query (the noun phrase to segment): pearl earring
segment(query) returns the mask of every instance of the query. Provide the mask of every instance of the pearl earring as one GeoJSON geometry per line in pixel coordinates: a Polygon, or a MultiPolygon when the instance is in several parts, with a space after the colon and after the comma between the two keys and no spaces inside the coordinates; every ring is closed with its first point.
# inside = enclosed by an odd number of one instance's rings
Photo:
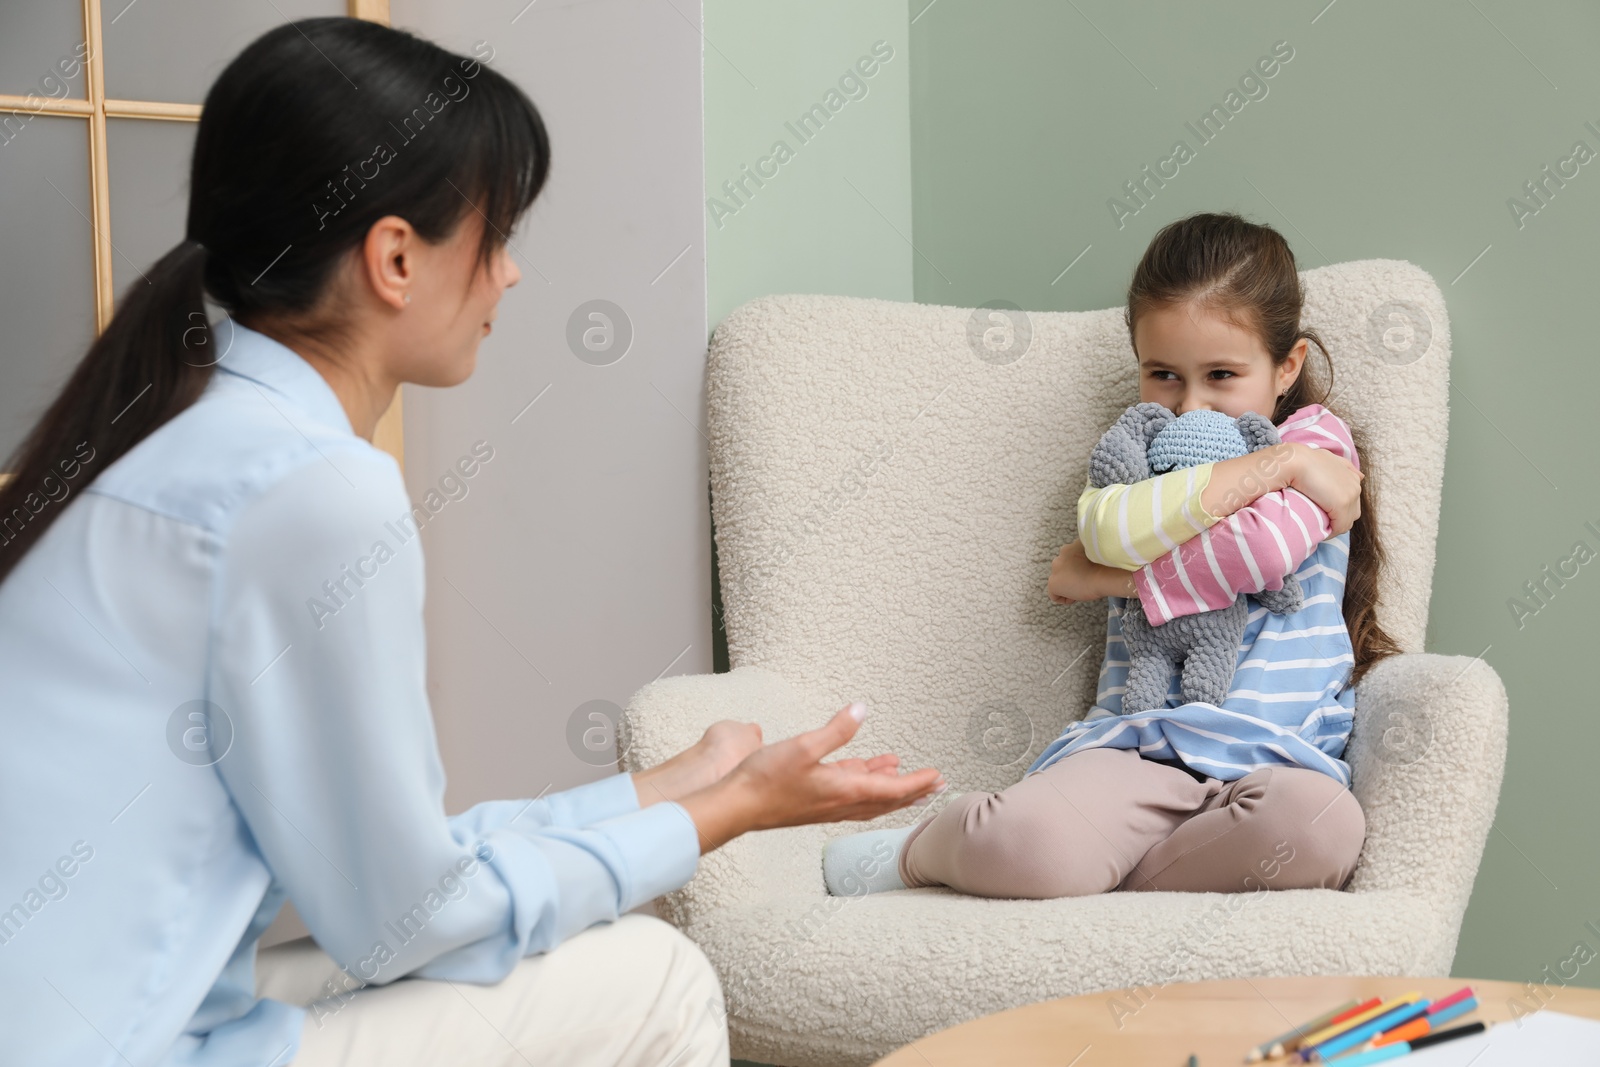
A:
{"type": "Polygon", "coordinates": [[[403,299],[404,303],[409,304],[411,303],[411,295],[409,292],[404,294],[403,299]]]}

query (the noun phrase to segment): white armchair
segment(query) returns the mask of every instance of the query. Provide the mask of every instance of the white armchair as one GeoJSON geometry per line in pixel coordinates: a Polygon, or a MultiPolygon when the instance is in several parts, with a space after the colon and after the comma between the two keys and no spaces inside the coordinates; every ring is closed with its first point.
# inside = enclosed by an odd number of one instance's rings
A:
{"type": "MultiPolygon", "coordinates": [[[[1120,311],[1020,313],[819,296],[779,296],[750,301],[720,324],[712,345],[708,383],[713,504],[732,673],[669,678],[644,687],[629,702],[621,740],[629,771],[671,756],[719,718],[760,721],[769,740],[814,727],[850,698],[866,698],[871,711],[849,754],[897,751],[908,767],[939,766],[956,794],[1014,783],[1044,746],[1093,703],[1104,646],[1105,603],[1055,607],[1042,589],[1052,557],[1076,533],[1075,506],[1092,444],[1137,393],[1136,367],[1120,311]]],[[[734,1056],[800,1067],[867,1063],[896,1047],[966,1019],[1050,997],[1140,986],[1132,1001],[1108,998],[1107,1013],[1126,1016],[1169,981],[1303,974],[1447,974],[1498,796],[1506,747],[1507,699],[1497,674],[1481,660],[1423,653],[1447,433],[1449,330],[1442,294],[1428,274],[1406,262],[1373,259],[1305,271],[1306,319],[1330,346],[1336,373],[1330,405],[1367,434],[1365,461],[1388,554],[1378,614],[1406,653],[1379,664],[1360,684],[1349,759],[1369,833],[1347,890],[1118,894],[1044,901],[979,899],[936,888],[835,899],[824,892],[820,853],[828,837],[865,828],[855,823],[751,834],[706,857],[690,885],[666,898],[664,914],[704,948],[725,983],[734,1056]]],[[[909,825],[930,809],[909,809],[872,825],[909,825]]]]}

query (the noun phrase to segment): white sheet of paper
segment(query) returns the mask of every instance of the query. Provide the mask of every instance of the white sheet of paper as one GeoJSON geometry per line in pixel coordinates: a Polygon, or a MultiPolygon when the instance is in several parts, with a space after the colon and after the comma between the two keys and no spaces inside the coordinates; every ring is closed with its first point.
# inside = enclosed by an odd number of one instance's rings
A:
{"type": "MultiPolygon", "coordinates": [[[[1574,1067],[1600,1067],[1600,1022],[1544,1009],[1515,1022],[1499,1022],[1483,1033],[1422,1049],[1391,1062],[1411,1067],[1519,1067],[1524,1065],[1559,1064],[1574,1067]]],[[[1465,1025],[1466,1021],[1458,1020],[1450,1025],[1465,1025]]]]}

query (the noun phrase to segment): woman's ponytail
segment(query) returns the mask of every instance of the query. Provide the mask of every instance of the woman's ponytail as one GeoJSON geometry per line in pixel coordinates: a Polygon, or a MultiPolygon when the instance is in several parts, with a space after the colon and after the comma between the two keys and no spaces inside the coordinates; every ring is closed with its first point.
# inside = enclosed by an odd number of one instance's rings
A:
{"type": "Polygon", "coordinates": [[[243,326],[339,327],[338,321],[310,323],[313,313],[339,318],[321,305],[337,265],[361,244],[378,218],[402,216],[426,242],[444,242],[470,213],[484,216],[478,263],[486,266],[538,194],[548,174],[549,145],[540,114],[519,88],[477,58],[456,55],[413,35],[355,18],[316,18],[282,25],[262,35],[230,62],[207,92],[191,160],[185,241],[168,252],[126,293],[112,320],[5,468],[13,475],[0,489],[0,582],[66,507],[68,497],[201,396],[222,353],[208,323],[207,296],[243,326]]]}
{"type": "Polygon", "coordinates": [[[61,512],[69,496],[87,486],[98,473],[199,397],[216,362],[204,304],[205,249],[193,241],[182,242],[166,254],[129,290],[107,329],[96,339],[46,413],[17,449],[6,468],[12,476],[0,489],[0,582],[61,512]]]}

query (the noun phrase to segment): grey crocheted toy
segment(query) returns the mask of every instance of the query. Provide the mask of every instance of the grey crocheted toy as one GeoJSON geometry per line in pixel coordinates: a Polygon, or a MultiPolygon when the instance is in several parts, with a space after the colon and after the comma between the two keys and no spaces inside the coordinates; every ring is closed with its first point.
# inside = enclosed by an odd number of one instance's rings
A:
{"type": "MultiPolygon", "coordinates": [[[[1173,669],[1180,667],[1183,701],[1221,704],[1230,689],[1250,609],[1242,593],[1231,606],[1175,618],[1159,626],[1151,624],[1138,597],[1126,598],[1120,625],[1131,663],[1121,706],[1124,714],[1165,707],[1173,669]]],[[[1168,471],[1231,458],[1280,443],[1271,420],[1250,411],[1236,420],[1219,411],[1195,410],[1180,417],[1156,402],[1143,402],[1130,407],[1103,436],[1090,456],[1089,473],[1091,485],[1132,484],[1168,471]]],[[[1281,589],[1249,594],[1274,614],[1292,614],[1303,607],[1302,590],[1294,574],[1288,574],[1281,589]]]]}

